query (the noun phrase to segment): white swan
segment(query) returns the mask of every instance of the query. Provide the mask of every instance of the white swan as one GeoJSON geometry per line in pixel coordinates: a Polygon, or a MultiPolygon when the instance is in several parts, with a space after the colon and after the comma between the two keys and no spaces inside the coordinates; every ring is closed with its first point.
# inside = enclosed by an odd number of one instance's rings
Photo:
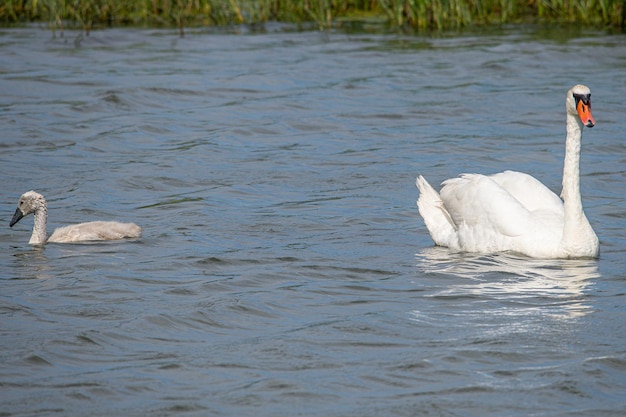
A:
{"type": "Polygon", "coordinates": [[[133,223],[122,223],[114,221],[97,221],[78,224],[57,228],[46,241],[47,205],[45,198],[40,194],[34,191],[28,191],[21,196],[16,210],[10,224],[10,228],[14,225],[23,217],[34,212],[34,224],[32,233],[29,244],[43,244],[47,242],[67,243],[72,242],[106,240],[112,240],[126,238],[135,238],[141,236],[141,228],[133,223]]]}
{"type": "Polygon", "coordinates": [[[504,251],[512,251],[539,258],[599,257],[599,242],[583,211],[579,181],[579,168],[581,141],[583,125],[593,128],[595,121],[591,113],[590,89],[583,85],[576,85],[569,90],[566,97],[567,133],[561,199],[536,179],[528,174],[508,171],[489,176],[477,174],[467,174],[443,182],[443,187],[439,195],[421,175],[417,179],[416,184],[420,192],[417,205],[431,236],[436,244],[461,251],[486,253],[504,251]]]}

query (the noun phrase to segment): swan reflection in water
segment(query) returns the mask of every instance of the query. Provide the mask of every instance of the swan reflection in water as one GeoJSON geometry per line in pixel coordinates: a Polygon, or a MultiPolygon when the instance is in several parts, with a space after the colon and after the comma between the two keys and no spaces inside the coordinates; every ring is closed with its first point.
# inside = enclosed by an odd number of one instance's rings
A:
{"type": "MultiPolygon", "coordinates": [[[[444,247],[430,247],[416,254],[417,266],[431,285],[434,278],[437,282],[430,297],[450,299],[471,297],[472,300],[480,300],[483,308],[482,313],[502,314],[513,313],[517,315],[529,314],[547,316],[562,319],[569,319],[586,315],[592,310],[585,302],[585,291],[600,277],[597,260],[593,259],[537,259],[511,253],[479,254],[456,252],[444,247]],[[499,303],[499,307],[494,307],[490,310],[484,303],[489,300],[499,303]],[[506,307],[501,306],[506,302],[506,307]]],[[[417,317],[422,313],[412,312],[417,317]]]]}

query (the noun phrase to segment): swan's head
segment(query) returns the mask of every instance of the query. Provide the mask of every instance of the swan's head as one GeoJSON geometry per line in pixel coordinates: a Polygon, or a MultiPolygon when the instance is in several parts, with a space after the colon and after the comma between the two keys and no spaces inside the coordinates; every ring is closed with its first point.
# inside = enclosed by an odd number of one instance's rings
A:
{"type": "Polygon", "coordinates": [[[10,223],[10,227],[17,223],[21,218],[38,210],[46,207],[46,201],[42,195],[34,191],[28,191],[21,196],[19,200],[17,208],[10,223]]]}
{"type": "Polygon", "coordinates": [[[595,124],[595,120],[592,115],[591,110],[591,94],[590,89],[586,86],[579,84],[571,88],[567,93],[566,104],[567,112],[579,118],[583,125],[592,128],[595,124]]]}

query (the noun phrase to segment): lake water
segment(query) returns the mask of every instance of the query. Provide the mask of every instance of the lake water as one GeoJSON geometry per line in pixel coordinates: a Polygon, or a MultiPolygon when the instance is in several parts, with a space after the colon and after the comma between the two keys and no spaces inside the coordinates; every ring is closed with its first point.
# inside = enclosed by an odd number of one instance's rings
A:
{"type": "Polygon", "coordinates": [[[67,30],[62,38],[43,28],[0,29],[0,173],[0,416],[621,416],[626,415],[626,153],[624,129],[626,86],[626,35],[505,27],[496,33],[437,37],[358,33],[216,33],[190,29],[181,40],[175,30],[108,29],[85,36],[67,30]],[[596,127],[584,131],[581,180],[585,210],[602,243],[600,260],[535,260],[509,254],[487,255],[460,254],[434,247],[416,208],[415,176],[422,173],[433,185],[464,172],[494,173],[508,168],[530,173],[559,192],[564,148],[564,102],[567,89],[578,82],[591,86],[596,127]],[[61,225],[97,219],[134,221],[145,229],[141,239],[108,243],[28,245],[32,216],[8,228],[20,194],[34,188],[48,197],[49,231],[61,225]]]}

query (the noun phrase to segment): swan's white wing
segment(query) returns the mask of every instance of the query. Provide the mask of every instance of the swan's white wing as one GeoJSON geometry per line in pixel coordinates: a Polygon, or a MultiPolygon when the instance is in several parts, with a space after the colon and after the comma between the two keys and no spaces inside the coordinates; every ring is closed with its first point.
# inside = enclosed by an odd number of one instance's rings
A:
{"type": "Polygon", "coordinates": [[[559,213],[563,213],[563,204],[561,199],[553,192],[538,180],[530,175],[524,173],[513,171],[507,171],[496,174],[490,176],[494,181],[514,197],[529,211],[544,210],[559,213]]]}
{"type": "Polygon", "coordinates": [[[444,181],[440,195],[451,217],[459,229],[469,231],[477,241],[482,239],[487,246],[489,240],[520,236],[524,234],[527,228],[529,217],[529,212],[520,201],[490,177],[478,174],[465,174],[457,178],[444,181]]]}

